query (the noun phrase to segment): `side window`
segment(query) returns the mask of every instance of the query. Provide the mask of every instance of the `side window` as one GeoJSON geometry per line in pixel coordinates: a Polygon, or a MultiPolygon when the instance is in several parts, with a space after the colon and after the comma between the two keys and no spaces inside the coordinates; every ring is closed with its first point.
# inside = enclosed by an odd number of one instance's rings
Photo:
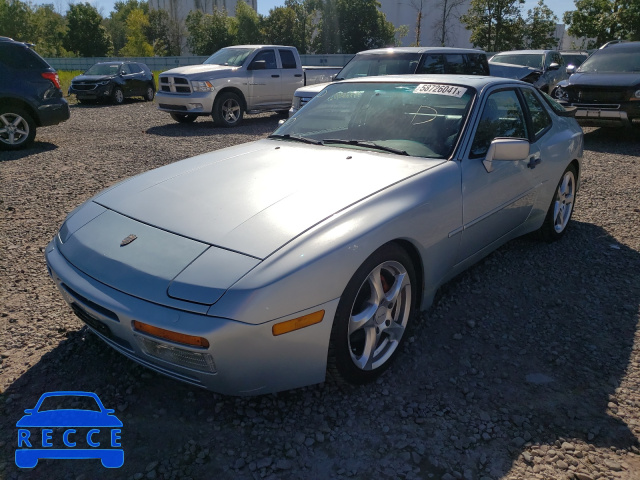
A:
{"type": "Polygon", "coordinates": [[[464,56],[460,54],[446,54],[445,57],[446,64],[445,69],[445,74],[463,74],[467,73],[464,60],[464,56]]]}
{"type": "Polygon", "coordinates": [[[471,150],[471,158],[477,158],[486,155],[492,140],[499,137],[521,138],[528,139],[525,119],[520,102],[514,90],[503,90],[490,95],[485,103],[472,145],[471,150]]]}
{"type": "Polygon", "coordinates": [[[489,75],[488,61],[487,60],[486,54],[482,53],[477,54],[467,54],[467,65],[468,69],[466,73],[474,75],[489,75]]]}
{"type": "Polygon", "coordinates": [[[279,49],[279,52],[282,64],[282,69],[294,69],[297,67],[294,54],[291,50],[279,49]]]}
{"type": "Polygon", "coordinates": [[[20,70],[41,69],[46,69],[50,66],[33,51],[25,46],[8,43],[0,46],[0,62],[11,68],[20,70]]]}
{"type": "Polygon", "coordinates": [[[276,69],[277,67],[276,59],[274,50],[265,50],[260,52],[254,57],[253,62],[261,60],[265,60],[266,64],[266,69],[276,69]]]}
{"type": "Polygon", "coordinates": [[[565,65],[565,62],[563,56],[556,52],[554,52],[554,57],[552,61],[559,64],[561,67],[565,65]]]}
{"type": "Polygon", "coordinates": [[[130,74],[132,73],[130,67],[129,69],[129,64],[122,64],[120,67],[120,71],[126,75],[130,74]]]}
{"type": "Polygon", "coordinates": [[[552,121],[544,107],[532,91],[528,89],[521,89],[531,117],[533,130],[536,140],[542,136],[551,125],[552,121]]]}
{"type": "Polygon", "coordinates": [[[128,64],[128,65],[130,69],[131,73],[141,73],[142,71],[141,67],[137,64],[128,64]]]}
{"type": "Polygon", "coordinates": [[[418,70],[416,73],[423,74],[444,74],[444,56],[440,54],[432,54],[430,55],[425,55],[422,66],[418,70]]]}

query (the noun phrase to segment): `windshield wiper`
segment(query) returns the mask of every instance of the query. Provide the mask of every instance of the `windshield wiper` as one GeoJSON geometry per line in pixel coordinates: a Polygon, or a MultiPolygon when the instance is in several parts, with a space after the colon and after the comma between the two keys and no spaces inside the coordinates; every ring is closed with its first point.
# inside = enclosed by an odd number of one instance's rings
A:
{"type": "Polygon", "coordinates": [[[313,139],[296,135],[284,134],[272,134],[267,137],[270,138],[276,138],[288,140],[292,140],[310,144],[317,145],[323,145],[323,142],[318,140],[313,139]]]}
{"type": "Polygon", "coordinates": [[[370,141],[360,140],[354,140],[332,139],[324,139],[323,142],[325,144],[343,144],[348,145],[361,146],[375,149],[401,155],[410,155],[404,150],[402,150],[391,147],[380,145],[370,141]]]}

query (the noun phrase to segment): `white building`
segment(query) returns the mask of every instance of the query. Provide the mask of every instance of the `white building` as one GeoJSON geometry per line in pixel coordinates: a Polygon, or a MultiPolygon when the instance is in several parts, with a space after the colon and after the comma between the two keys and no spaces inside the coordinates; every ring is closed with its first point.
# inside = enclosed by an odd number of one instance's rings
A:
{"type": "Polygon", "coordinates": [[[416,45],[416,29],[419,16],[421,16],[420,35],[419,46],[442,46],[443,26],[443,13],[446,5],[450,7],[455,4],[459,6],[452,8],[444,23],[444,46],[451,47],[470,48],[472,46],[469,40],[471,32],[465,29],[464,25],[460,22],[459,17],[467,12],[470,6],[470,0],[379,0],[381,4],[381,10],[386,16],[387,20],[394,24],[396,28],[402,25],[407,25],[409,29],[408,35],[402,39],[404,46],[416,45]]]}

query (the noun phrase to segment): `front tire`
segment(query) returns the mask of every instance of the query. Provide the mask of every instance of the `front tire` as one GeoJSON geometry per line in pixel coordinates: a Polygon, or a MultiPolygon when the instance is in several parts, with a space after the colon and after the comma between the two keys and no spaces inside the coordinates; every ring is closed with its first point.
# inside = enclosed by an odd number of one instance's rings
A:
{"type": "Polygon", "coordinates": [[[572,215],[576,198],[577,186],[577,181],[578,177],[576,168],[572,163],[565,170],[559,182],[551,204],[547,212],[544,222],[539,231],[540,238],[548,242],[552,242],[558,240],[564,235],[572,215]]]}
{"type": "Polygon", "coordinates": [[[416,287],[415,271],[409,255],[396,244],[387,244],[374,252],[357,270],[347,285],[338,305],[331,334],[328,361],[328,371],[339,379],[353,384],[363,384],[375,380],[387,369],[399,352],[399,348],[407,337],[407,331],[411,324],[414,311],[416,287]]]}
{"type": "Polygon", "coordinates": [[[111,95],[112,103],[116,105],[121,105],[124,101],[124,95],[122,89],[118,87],[115,87],[111,95]]]}
{"type": "Polygon", "coordinates": [[[222,127],[228,128],[238,126],[242,121],[244,112],[241,100],[235,93],[227,92],[218,96],[214,102],[213,113],[213,119],[216,124],[222,127]]]}
{"type": "Polygon", "coordinates": [[[0,108],[0,149],[5,150],[15,150],[24,148],[33,142],[36,134],[36,126],[34,121],[28,113],[20,108],[10,107],[0,108]]]}
{"type": "Polygon", "coordinates": [[[172,119],[179,123],[185,123],[183,124],[192,123],[197,119],[197,115],[189,114],[185,114],[171,113],[170,115],[172,119]]]}

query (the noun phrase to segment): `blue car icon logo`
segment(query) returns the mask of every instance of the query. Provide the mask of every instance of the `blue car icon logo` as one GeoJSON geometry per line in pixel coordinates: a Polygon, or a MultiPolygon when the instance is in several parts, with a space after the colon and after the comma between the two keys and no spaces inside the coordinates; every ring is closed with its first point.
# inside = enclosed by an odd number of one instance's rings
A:
{"type": "Polygon", "coordinates": [[[40,459],[100,459],[103,466],[107,468],[120,468],[124,462],[124,452],[121,446],[121,432],[122,422],[113,414],[114,410],[105,408],[97,395],[91,392],[73,391],[47,392],[41,396],[33,409],[26,409],[25,414],[16,424],[18,431],[18,447],[15,452],[15,464],[21,468],[34,468],[40,459]]]}

